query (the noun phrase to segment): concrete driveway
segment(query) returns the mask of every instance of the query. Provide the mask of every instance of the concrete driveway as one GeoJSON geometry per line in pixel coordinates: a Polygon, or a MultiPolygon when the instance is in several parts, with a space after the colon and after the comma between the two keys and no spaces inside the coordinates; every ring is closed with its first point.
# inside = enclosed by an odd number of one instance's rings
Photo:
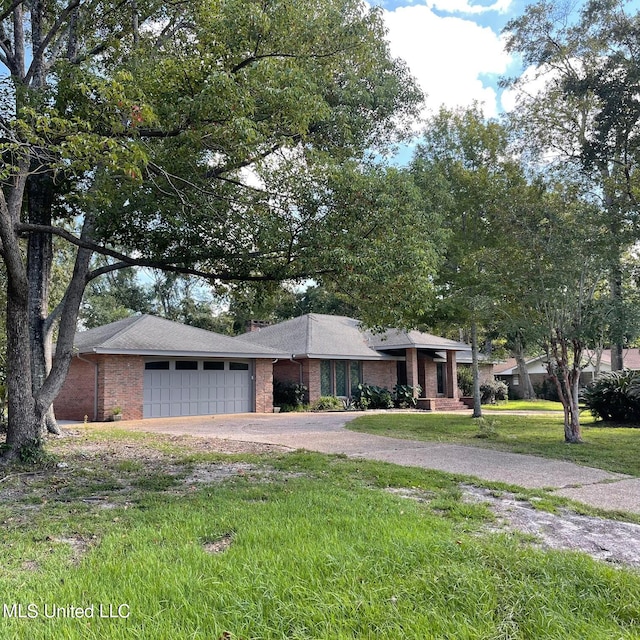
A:
{"type": "Polygon", "coordinates": [[[640,513],[640,479],[565,462],[538,457],[444,443],[406,440],[352,432],[345,429],[345,424],[363,414],[358,412],[330,413],[240,414],[202,417],[151,419],[121,422],[119,426],[123,428],[178,435],[186,435],[271,444],[326,453],[340,453],[351,456],[472,476],[485,480],[502,482],[527,488],[547,488],[558,494],[599,508],[640,513]]]}

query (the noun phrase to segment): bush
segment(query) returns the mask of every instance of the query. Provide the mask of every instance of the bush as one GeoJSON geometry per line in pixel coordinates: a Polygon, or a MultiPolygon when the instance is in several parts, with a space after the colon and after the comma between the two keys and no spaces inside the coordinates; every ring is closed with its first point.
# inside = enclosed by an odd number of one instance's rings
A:
{"type": "Polygon", "coordinates": [[[342,401],[338,398],[334,396],[322,396],[310,405],[310,410],[315,411],[322,411],[343,410],[343,405],[342,401]]]}
{"type": "Polygon", "coordinates": [[[534,384],[534,390],[538,398],[546,400],[555,401],[559,401],[560,399],[558,393],[557,388],[554,382],[550,378],[546,377],[543,382],[538,384],[534,384]]]}
{"type": "Polygon", "coordinates": [[[593,416],[604,421],[617,422],[640,422],[640,372],[627,370],[603,373],[594,381],[581,391],[580,399],[593,416]]]}
{"type": "Polygon", "coordinates": [[[273,398],[274,406],[286,407],[289,410],[295,410],[299,407],[303,406],[307,397],[308,390],[305,385],[289,382],[284,382],[275,380],[273,387],[273,398]]]}
{"type": "Polygon", "coordinates": [[[457,370],[457,384],[464,397],[469,397],[473,396],[473,372],[471,367],[460,365],[457,370]]]}
{"type": "Polygon", "coordinates": [[[417,403],[417,398],[421,395],[422,389],[420,385],[413,386],[409,385],[396,385],[393,390],[394,404],[397,408],[415,408],[417,403]]]}
{"type": "Polygon", "coordinates": [[[359,384],[353,395],[356,406],[361,410],[374,409],[386,409],[393,408],[394,404],[393,396],[388,389],[372,385],[364,384],[359,384]]]}
{"type": "Polygon", "coordinates": [[[493,380],[480,386],[481,400],[481,404],[494,404],[499,401],[504,401],[508,399],[508,385],[502,381],[497,380],[493,380]]]}

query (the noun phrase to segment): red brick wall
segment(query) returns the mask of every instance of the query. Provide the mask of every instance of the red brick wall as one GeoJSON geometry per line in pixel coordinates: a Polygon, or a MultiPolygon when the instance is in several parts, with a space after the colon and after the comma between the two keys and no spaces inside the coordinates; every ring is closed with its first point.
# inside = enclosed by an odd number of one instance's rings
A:
{"type": "Polygon", "coordinates": [[[255,411],[258,413],[273,413],[273,364],[271,359],[256,359],[255,364],[255,411]]]}
{"type": "Polygon", "coordinates": [[[431,398],[437,397],[437,367],[435,362],[430,359],[425,359],[420,361],[424,371],[424,388],[422,393],[422,397],[431,398]]]}
{"type": "Polygon", "coordinates": [[[308,396],[309,403],[313,403],[316,400],[321,397],[320,359],[305,359],[301,361],[303,366],[303,383],[308,389],[308,396]]]}
{"type": "Polygon", "coordinates": [[[289,382],[297,384],[301,383],[301,365],[299,361],[280,360],[273,365],[273,379],[282,382],[289,382]]]}
{"type": "Polygon", "coordinates": [[[447,351],[446,376],[446,396],[450,398],[458,398],[457,373],[456,351],[447,351]]]}
{"type": "Polygon", "coordinates": [[[397,365],[396,361],[363,361],[363,383],[383,387],[392,390],[397,381],[397,365]]]}
{"type": "Polygon", "coordinates": [[[121,407],[123,420],[131,420],[142,419],[143,413],[144,358],[140,356],[109,355],[100,357],[98,381],[98,420],[108,420],[112,414],[113,407],[121,407]]]}
{"type": "MultiPolygon", "coordinates": [[[[94,364],[74,357],[71,362],[68,374],[62,389],[54,402],[54,409],[57,418],[63,420],[74,420],[83,421],[86,415],[89,421],[94,421],[95,403],[95,384],[96,368],[94,364]]],[[[87,360],[95,361],[95,357],[87,356],[87,360]]]]}

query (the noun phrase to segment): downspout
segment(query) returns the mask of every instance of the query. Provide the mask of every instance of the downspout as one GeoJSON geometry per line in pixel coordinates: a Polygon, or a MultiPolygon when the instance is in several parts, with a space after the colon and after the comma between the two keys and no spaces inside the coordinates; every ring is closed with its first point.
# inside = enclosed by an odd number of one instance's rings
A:
{"type": "Polygon", "coordinates": [[[84,358],[78,353],[76,357],[80,360],[88,363],[94,365],[94,411],[93,422],[97,422],[98,412],[98,395],[99,363],[88,360],[84,358]]]}

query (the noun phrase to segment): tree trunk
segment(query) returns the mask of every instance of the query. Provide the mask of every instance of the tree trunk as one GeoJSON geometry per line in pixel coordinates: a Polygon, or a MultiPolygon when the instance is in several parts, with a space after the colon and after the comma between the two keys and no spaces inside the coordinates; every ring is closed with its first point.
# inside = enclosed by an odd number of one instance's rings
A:
{"type": "Polygon", "coordinates": [[[43,416],[38,414],[32,391],[32,371],[29,345],[30,341],[28,315],[28,301],[26,291],[18,291],[10,280],[7,295],[7,361],[8,423],[6,444],[8,449],[3,456],[4,460],[11,460],[19,456],[25,447],[39,447],[43,433],[43,416]]]}
{"type": "MultiPolygon", "coordinates": [[[[32,375],[32,390],[35,397],[51,369],[51,327],[47,327],[46,322],[49,311],[50,285],[53,254],[52,235],[41,233],[31,233],[28,240],[27,259],[27,275],[29,286],[29,320],[32,375]]],[[[28,211],[29,223],[51,226],[52,218],[51,210],[54,197],[54,186],[51,177],[45,173],[32,173],[27,181],[28,211]]],[[[44,427],[50,432],[60,434],[51,406],[44,415],[44,427]]]]}
{"type": "Polygon", "coordinates": [[[471,327],[472,364],[473,380],[473,418],[477,418],[482,417],[481,401],[480,382],[478,351],[477,326],[476,322],[472,322],[471,327]]]}
{"type": "Polygon", "coordinates": [[[525,360],[524,350],[521,339],[517,335],[514,345],[514,356],[517,364],[517,368],[520,381],[521,394],[523,399],[532,399],[536,397],[525,360]]]}

